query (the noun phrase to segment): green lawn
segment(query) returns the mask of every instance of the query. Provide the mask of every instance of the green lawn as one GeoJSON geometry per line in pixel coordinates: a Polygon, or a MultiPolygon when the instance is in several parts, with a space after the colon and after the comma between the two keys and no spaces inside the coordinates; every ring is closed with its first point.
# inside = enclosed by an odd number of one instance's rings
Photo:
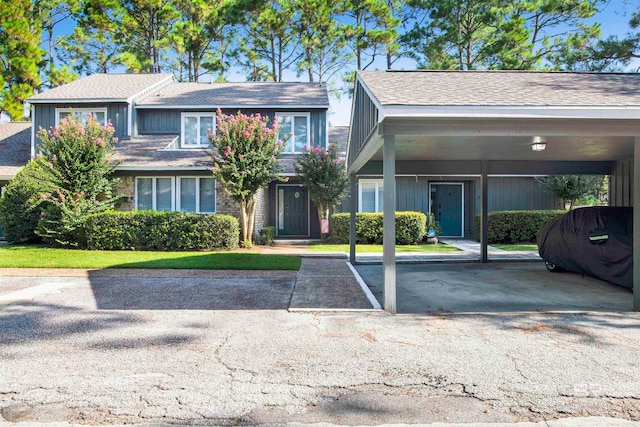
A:
{"type": "MultiPolygon", "coordinates": [[[[445,244],[422,244],[418,245],[396,245],[396,252],[426,253],[449,252],[459,251],[456,248],[445,244]]],[[[349,252],[349,245],[343,244],[318,244],[308,246],[308,250],[312,252],[349,252]]],[[[356,247],[356,252],[365,253],[382,253],[382,245],[372,245],[358,244],[356,247]]]]}
{"type": "Polygon", "coordinates": [[[538,247],[537,244],[493,244],[490,246],[508,251],[538,251],[538,247]]]}
{"type": "Polygon", "coordinates": [[[299,270],[301,259],[296,256],[274,255],[264,255],[253,253],[231,252],[168,252],[124,251],[93,251],[50,248],[28,245],[13,245],[9,246],[0,246],[0,268],[102,268],[196,269],[260,270],[299,270]]]}

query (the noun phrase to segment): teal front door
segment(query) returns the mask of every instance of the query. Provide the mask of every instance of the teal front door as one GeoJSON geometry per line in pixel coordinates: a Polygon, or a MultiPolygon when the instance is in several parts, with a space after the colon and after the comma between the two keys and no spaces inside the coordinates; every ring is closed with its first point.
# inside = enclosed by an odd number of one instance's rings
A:
{"type": "Polygon", "coordinates": [[[431,194],[432,212],[440,225],[441,231],[441,236],[458,237],[463,237],[463,185],[459,183],[452,184],[431,184],[431,194]]]}
{"type": "Polygon", "coordinates": [[[307,189],[299,186],[279,186],[278,193],[278,205],[279,209],[278,214],[278,236],[292,236],[307,237],[309,234],[309,209],[307,189]]]}

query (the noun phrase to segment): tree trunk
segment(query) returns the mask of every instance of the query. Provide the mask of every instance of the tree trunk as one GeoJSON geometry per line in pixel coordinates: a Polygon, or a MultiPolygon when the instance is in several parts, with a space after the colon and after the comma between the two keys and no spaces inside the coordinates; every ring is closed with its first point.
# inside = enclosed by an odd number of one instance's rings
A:
{"type": "Polygon", "coordinates": [[[325,241],[329,233],[323,233],[322,230],[322,221],[324,220],[328,220],[329,218],[329,207],[326,207],[319,205],[317,209],[318,209],[318,216],[320,224],[321,234],[321,239],[325,241]]]}
{"type": "Polygon", "coordinates": [[[241,217],[242,239],[242,246],[247,248],[253,246],[252,238],[255,219],[255,208],[256,206],[255,195],[248,200],[241,202],[241,217]]]}

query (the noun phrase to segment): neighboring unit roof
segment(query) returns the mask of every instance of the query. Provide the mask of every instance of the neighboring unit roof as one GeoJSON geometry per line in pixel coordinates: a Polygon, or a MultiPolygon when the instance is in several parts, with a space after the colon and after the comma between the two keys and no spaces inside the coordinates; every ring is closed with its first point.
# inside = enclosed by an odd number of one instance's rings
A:
{"type": "Polygon", "coordinates": [[[94,74],[38,94],[26,100],[31,103],[66,102],[127,102],[144,92],[162,84],[167,84],[173,81],[173,76],[169,74],[94,74]]]}
{"type": "Polygon", "coordinates": [[[165,150],[179,135],[143,135],[127,140],[120,140],[116,145],[116,153],[113,158],[113,161],[118,163],[115,169],[137,169],[154,170],[192,168],[205,169],[213,166],[211,158],[203,149],[175,150],[165,150]]]}
{"type": "Polygon", "coordinates": [[[23,166],[30,160],[31,150],[30,142],[31,138],[31,122],[10,122],[0,124],[0,177],[11,177],[15,176],[19,169],[23,166]]]}
{"type": "Polygon", "coordinates": [[[622,73],[584,73],[505,71],[359,71],[358,75],[382,106],[546,106],[571,107],[610,106],[640,106],[640,74],[622,73]]]}
{"type": "Polygon", "coordinates": [[[348,143],[349,133],[349,126],[330,126],[328,133],[328,143],[337,143],[341,156],[345,157],[348,143]]]}
{"type": "Polygon", "coordinates": [[[140,107],[151,107],[155,108],[184,106],[229,107],[259,107],[271,106],[280,108],[293,107],[307,107],[328,108],[329,104],[327,88],[317,83],[254,82],[243,82],[241,83],[173,83],[153,92],[135,103],[140,107]]]}

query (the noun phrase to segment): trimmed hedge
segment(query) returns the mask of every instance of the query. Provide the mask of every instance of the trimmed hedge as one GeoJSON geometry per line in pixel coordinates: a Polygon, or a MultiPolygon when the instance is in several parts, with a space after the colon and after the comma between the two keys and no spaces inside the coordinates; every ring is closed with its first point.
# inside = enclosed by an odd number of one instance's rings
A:
{"type": "Polygon", "coordinates": [[[276,234],[276,230],[274,226],[264,226],[259,232],[259,236],[260,244],[263,245],[270,245],[272,244],[276,234]]]}
{"type": "Polygon", "coordinates": [[[142,250],[175,251],[229,249],[237,247],[239,239],[239,223],[237,219],[229,215],[217,214],[206,215],[172,212],[138,211],[126,212],[111,211],[89,216],[85,222],[85,230],[87,238],[87,248],[99,250],[142,250]]]}
{"type": "MultiPolygon", "coordinates": [[[[422,240],[425,235],[426,215],[420,212],[396,212],[396,244],[414,244],[422,240]]],[[[383,237],[383,213],[356,213],[356,227],[357,243],[370,244],[378,244],[382,243],[383,237]]],[[[348,243],[349,239],[349,225],[350,213],[338,213],[332,215],[332,220],[331,239],[337,243],[348,243]]]]}
{"type": "MultiPolygon", "coordinates": [[[[488,215],[488,243],[503,243],[507,244],[529,242],[535,242],[537,231],[546,223],[566,213],[564,210],[542,210],[540,211],[502,211],[490,212],[488,215]]],[[[480,234],[480,215],[476,215],[476,229],[480,234]]]]}

